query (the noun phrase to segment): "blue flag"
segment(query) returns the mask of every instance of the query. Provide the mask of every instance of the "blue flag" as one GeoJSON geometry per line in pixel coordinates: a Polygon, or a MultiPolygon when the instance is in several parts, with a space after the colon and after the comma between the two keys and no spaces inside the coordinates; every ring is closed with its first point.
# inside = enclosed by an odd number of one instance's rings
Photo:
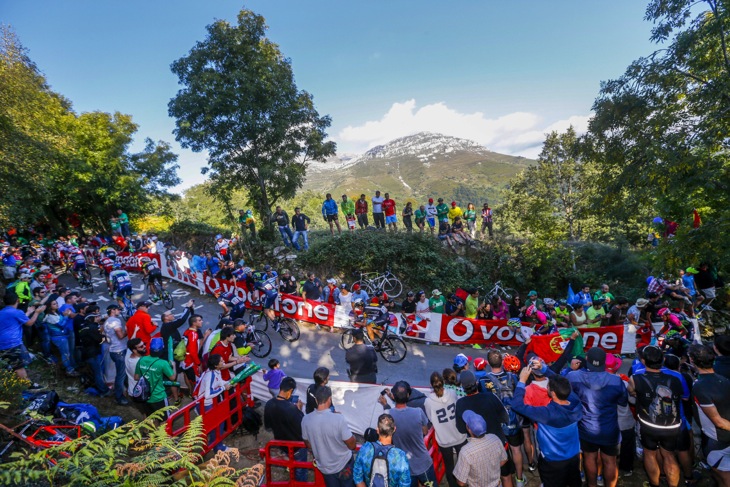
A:
{"type": "Polygon", "coordinates": [[[573,305],[575,300],[575,294],[572,288],[572,286],[569,282],[568,288],[567,301],[569,305],[573,305]]]}

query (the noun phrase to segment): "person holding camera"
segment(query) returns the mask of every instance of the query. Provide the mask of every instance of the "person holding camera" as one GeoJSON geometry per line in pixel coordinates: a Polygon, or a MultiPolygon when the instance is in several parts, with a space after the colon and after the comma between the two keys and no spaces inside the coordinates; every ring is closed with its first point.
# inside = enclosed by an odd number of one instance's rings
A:
{"type": "MultiPolygon", "coordinates": [[[[304,416],[302,410],[304,405],[298,395],[294,394],[296,390],[296,382],[294,378],[284,377],[280,382],[278,395],[267,402],[264,409],[264,427],[272,432],[275,440],[284,441],[303,441],[302,432],[302,420],[304,416]]],[[[294,453],[294,460],[303,462],[307,460],[307,448],[301,448],[294,453]]],[[[303,469],[296,469],[295,474],[297,481],[307,481],[307,471],[303,469]]]]}

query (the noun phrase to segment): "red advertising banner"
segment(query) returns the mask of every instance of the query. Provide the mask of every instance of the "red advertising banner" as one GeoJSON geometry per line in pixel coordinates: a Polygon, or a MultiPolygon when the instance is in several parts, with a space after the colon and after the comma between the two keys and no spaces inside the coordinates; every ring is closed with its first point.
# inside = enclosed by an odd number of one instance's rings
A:
{"type": "MultiPolygon", "coordinates": [[[[519,346],[523,341],[516,328],[508,326],[506,320],[472,320],[441,315],[441,326],[439,343],[462,344],[491,344],[503,346],[519,346]]],[[[584,348],[587,349],[598,346],[610,353],[622,353],[624,334],[624,325],[606,327],[579,329],[584,341],[584,348]]]]}

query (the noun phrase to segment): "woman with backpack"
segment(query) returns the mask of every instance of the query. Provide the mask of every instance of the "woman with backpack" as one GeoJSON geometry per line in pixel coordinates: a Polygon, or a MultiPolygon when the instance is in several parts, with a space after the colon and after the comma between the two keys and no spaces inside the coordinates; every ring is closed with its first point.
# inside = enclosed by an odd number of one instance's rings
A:
{"type": "Polygon", "coordinates": [[[457,395],[454,390],[445,388],[444,379],[440,373],[434,371],[429,379],[433,391],[427,395],[424,405],[425,412],[434,429],[438,445],[444,461],[445,473],[450,487],[457,487],[457,481],[453,474],[454,467],[460,450],[467,443],[467,435],[459,432],[456,427],[456,418],[455,414],[457,395]]]}

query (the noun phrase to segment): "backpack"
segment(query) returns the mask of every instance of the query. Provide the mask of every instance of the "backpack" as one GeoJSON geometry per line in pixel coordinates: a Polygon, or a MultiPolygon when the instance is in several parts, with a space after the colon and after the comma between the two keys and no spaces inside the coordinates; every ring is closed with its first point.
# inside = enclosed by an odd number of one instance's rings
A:
{"type": "Polygon", "coordinates": [[[146,371],[142,373],[139,380],[132,390],[131,397],[134,402],[142,403],[146,402],[150,399],[151,395],[151,386],[149,381],[144,374],[149,372],[150,368],[160,359],[157,359],[148,366],[146,371]]]}
{"type": "Polygon", "coordinates": [[[508,423],[502,425],[502,430],[506,436],[511,436],[517,433],[521,426],[518,416],[511,408],[511,401],[514,395],[515,377],[511,372],[504,372],[500,377],[489,371],[480,382],[485,392],[492,392],[500,399],[508,414],[508,423]],[[492,387],[490,388],[485,385],[491,381],[492,387]]]}
{"type": "Polygon", "coordinates": [[[245,431],[252,435],[257,436],[259,432],[262,425],[262,419],[260,414],[254,408],[250,407],[245,407],[243,411],[242,423],[241,424],[245,431]]]}
{"type": "Polygon", "coordinates": [[[173,359],[176,361],[181,362],[185,359],[187,352],[187,341],[184,337],[175,347],[173,351],[173,359]]]}
{"type": "Polygon", "coordinates": [[[371,464],[369,487],[388,487],[389,483],[389,466],[387,456],[393,445],[382,445],[378,443],[373,443],[374,451],[373,458],[371,464]]]}
{"type": "Polygon", "coordinates": [[[671,376],[665,373],[665,377],[654,381],[651,380],[643,374],[633,375],[634,381],[638,378],[645,382],[652,394],[652,400],[649,406],[642,409],[651,424],[663,427],[677,426],[681,423],[680,413],[673,398],[674,394],[671,387],[671,376]]]}

